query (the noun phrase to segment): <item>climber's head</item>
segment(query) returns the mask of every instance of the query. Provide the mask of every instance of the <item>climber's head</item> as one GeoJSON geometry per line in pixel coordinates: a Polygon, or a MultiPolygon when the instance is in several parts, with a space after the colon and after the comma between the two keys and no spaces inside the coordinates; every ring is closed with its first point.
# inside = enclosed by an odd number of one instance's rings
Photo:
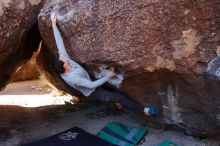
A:
{"type": "Polygon", "coordinates": [[[67,72],[71,71],[71,67],[68,60],[60,60],[63,61],[63,67],[65,70],[65,72],[67,72]]]}
{"type": "Polygon", "coordinates": [[[71,66],[70,66],[68,61],[63,59],[55,58],[52,63],[52,71],[56,73],[61,74],[67,72],[71,70],[71,66]]]}

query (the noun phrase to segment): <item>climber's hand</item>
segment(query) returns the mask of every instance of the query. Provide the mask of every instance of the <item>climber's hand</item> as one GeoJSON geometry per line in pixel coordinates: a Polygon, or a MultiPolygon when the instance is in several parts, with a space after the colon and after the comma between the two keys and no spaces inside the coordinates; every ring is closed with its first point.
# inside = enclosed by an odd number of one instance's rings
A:
{"type": "Polygon", "coordinates": [[[109,78],[113,78],[115,76],[115,72],[113,71],[107,70],[106,74],[109,78]]]}
{"type": "Polygon", "coordinates": [[[56,14],[54,11],[53,13],[52,13],[50,18],[51,18],[52,25],[55,26],[56,24],[56,19],[57,21],[56,14]]]}

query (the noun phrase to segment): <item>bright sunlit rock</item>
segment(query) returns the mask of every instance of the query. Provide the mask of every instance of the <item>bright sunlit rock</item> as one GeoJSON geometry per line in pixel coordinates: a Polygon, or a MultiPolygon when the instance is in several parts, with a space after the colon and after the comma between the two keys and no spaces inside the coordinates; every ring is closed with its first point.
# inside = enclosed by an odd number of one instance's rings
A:
{"type": "Polygon", "coordinates": [[[65,101],[70,102],[71,102],[72,97],[68,96],[59,96],[53,97],[52,95],[48,94],[45,94],[41,95],[0,95],[0,105],[12,105],[26,107],[35,107],[51,105],[61,105],[65,104],[65,101]]]}
{"type": "Polygon", "coordinates": [[[27,107],[35,107],[53,105],[61,105],[65,104],[65,101],[68,102],[72,103],[73,97],[69,95],[58,95],[54,96],[52,92],[50,93],[46,91],[43,90],[44,86],[42,85],[42,81],[38,80],[34,80],[36,81],[29,81],[12,83],[8,85],[6,89],[0,92],[0,106],[3,105],[9,105],[27,107]],[[36,90],[37,87],[41,87],[43,89],[40,91],[36,90]]]}

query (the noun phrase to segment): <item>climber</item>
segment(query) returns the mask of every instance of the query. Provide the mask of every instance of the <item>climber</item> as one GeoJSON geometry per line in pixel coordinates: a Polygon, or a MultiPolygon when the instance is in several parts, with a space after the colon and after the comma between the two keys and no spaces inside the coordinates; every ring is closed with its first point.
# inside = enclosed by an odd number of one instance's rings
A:
{"type": "Polygon", "coordinates": [[[105,76],[100,79],[93,81],[90,79],[89,75],[85,69],[77,63],[75,61],[71,60],[66,50],[64,45],[63,40],[59,31],[56,24],[56,13],[52,13],[51,16],[51,20],[55,39],[58,50],[60,57],[54,60],[52,67],[53,72],[60,74],[61,78],[70,86],[79,91],[85,96],[89,98],[91,100],[98,100],[102,102],[113,102],[119,107],[123,106],[128,109],[134,112],[139,113],[143,113],[146,115],[155,115],[159,114],[159,109],[152,107],[145,107],[127,98],[122,94],[118,92],[109,91],[101,87],[100,86],[107,82],[110,79],[116,75],[113,71],[107,71],[105,76]]]}

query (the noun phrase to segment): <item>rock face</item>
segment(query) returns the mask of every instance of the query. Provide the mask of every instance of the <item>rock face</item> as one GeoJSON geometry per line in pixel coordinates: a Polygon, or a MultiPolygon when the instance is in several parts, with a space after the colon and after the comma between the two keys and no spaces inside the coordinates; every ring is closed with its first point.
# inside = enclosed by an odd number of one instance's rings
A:
{"type": "Polygon", "coordinates": [[[55,5],[52,7],[45,7],[40,16],[40,29],[46,43],[50,48],[55,48],[49,20],[49,12],[52,10],[58,13],[58,24],[64,38],[66,47],[74,59],[85,64],[94,64],[106,62],[119,66],[120,71],[131,72],[131,75],[145,71],[152,72],[161,69],[166,69],[177,72],[187,74],[192,72],[201,73],[209,61],[216,56],[215,52],[219,44],[219,6],[218,1],[213,0],[209,2],[194,2],[187,0],[179,2],[170,0],[165,2],[159,1],[147,1],[141,0],[135,1],[131,0],[115,1],[107,1],[87,0],[63,1],[61,0],[56,7],[55,2],[49,2],[47,6],[55,5]]]}
{"type": "Polygon", "coordinates": [[[43,0],[25,0],[21,1],[17,0],[4,0],[0,2],[0,20],[1,18],[0,27],[0,89],[4,88],[7,83],[9,82],[12,75],[18,68],[20,66],[24,64],[31,56],[34,50],[36,50],[41,39],[40,34],[38,31],[37,20],[37,16],[39,11],[43,4],[43,0]]]}
{"type": "MultiPolygon", "coordinates": [[[[50,0],[45,5],[39,16],[39,26],[44,42],[49,48],[46,54],[55,55],[57,51],[52,32],[51,23],[49,17],[51,11],[57,12],[58,18],[58,26],[64,39],[65,45],[71,58],[77,61],[83,65],[91,72],[97,66],[101,64],[105,64],[116,67],[117,71],[125,75],[125,80],[120,90],[125,92],[141,104],[157,106],[162,109],[161,116],[155,118],[161,122],[172,125],[176,125],[184,129],[187,133],[198,136],[219,136],[220,132],[220,97],[219,93],[220,83],[217,79],[209,75],[204,75],[210,61],[216,57],[220,46],[220,4],[219,0],[200,1],[184,0],[179,1],[173,0],[160,1],[158,0],[116,0],[112,1],[106,0],[65,0],[54,1],[50,0]]],[[[49,62],[53,59],[49,59],[49,62]]]]}

